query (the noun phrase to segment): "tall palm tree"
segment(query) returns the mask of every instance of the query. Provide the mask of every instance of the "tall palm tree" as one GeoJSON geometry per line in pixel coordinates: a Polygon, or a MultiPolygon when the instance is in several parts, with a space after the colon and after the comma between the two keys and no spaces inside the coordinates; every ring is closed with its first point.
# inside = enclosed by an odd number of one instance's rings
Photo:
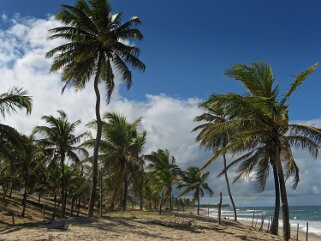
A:
{"type": "Polygon", "coordinates": [[[245,173],[255,172],[258,181],[263,188],[268,175],[269,163],[274,167],[278,178],[278,184],[280,191],[282,204],[283,222],[283,235],[285,240],[289,240],[290,235],[289,214],[287,196],[285,182],[289,176],[294,175],[294,183],[293,187],[295,188],[299,181],[299,171],[292,154],[291,146],[307,149],[315,158],[318,154],[318,150],[321,139],[321,134],[319,130],[313,127],[301,125],[295,125],[289,124],[288,111],[288,99],[294,92],[315,69],[319,64],[315,64],[306,70],[297,75],[291,87],[283,97],[279,96],[278,86],[274,84],[274,79],[271,68],[266,62],[257,62],[251,65],[235,65],[225,74],[230,78],[238,80],[246,87],[248,94],[244,96],[235,94],[217,95],[212,96],[210,101],[214,105],[218,105],[228,111],[229,115],[235,117],[230,121],[212,128],[211,133],[212,137],[220,135],[228,129],[231,133],[235,133],[230,139],[229,144],[224,148],[213,156],[207,163],[208,166],[217,156],[227,152],[238,153],[245,150],[246,154],[231,163],[228,167],[241,163],[239,167],[240,177],[245,173]],[[285,168],[283,170],[282,163],[285,168]]]}
{"type": "MultiPolygon", "coordinates": [[[[227,132],[222,134],[221,136],[217,136],[214,138],[208,138],[208,133],[210,133],[212,126],[218,124],[223,123],[230,118],[224,113],[224,109],[220,108],[216,106],[211,106],[210,102],[204,102],[199,105],[206,113],[196,117],[195,121],[203,123],[193,129],[193,131],[200,131],[196,138],[196,139],[201,145],[206,147],[207,149],[214,150],[218,148],[224,148],[227,144],[229,140],[230,133],[227,132]]],[[[233,208],[234,214],[234,220],[237,221],[237,214],[235,205],[230,186],[227,172],[224,172],[224,175],[227,187],[229,197],[233,208]]],[[[227,165],[226,155],[223,154],[224,169],[226,169],[227,165]]]]}
{"type": "Polygon", "coordinates": [[[108,103],[115,87],[114,78],[114,70],[116,70],[129,89],[132,84],[132,74],[128,66],[128,64],[133,68],[144,71],[146,66],[139,59],[140,49],[130,42],[143,39],[143,34],[135,27],[141,24],[139,17],[133,17],[125,23],[121,22],[121,13],[112,14],[110,4],[108,0],[78,0],[74,6],[62,5],[62,10],[56,15],[56,19],[61,22],[64,26],[49,30],[51,34],[50,39],[54,39],[59,38],[67,40],[67,43],[61,45],[46,53],[47,59],[55,56],[51,71],[63,70],[62,79],[66,84],[63,90],[67,86],[72,86],[78,89],[83,89],[93,76],[94,78],[94,88],[96,96],[96,113],[97,127],[96,144],[94,150],[94,154],[92,180],[92,189],[89,202],[88,215],[92,217],[96,193],[98,169],[98,157],[99,147],[102,131],[102,124],[100,114],[100,93],[98,87],[99,83],[103,83],[106,89],[108,103]]]}
{"type": "MultiPolygon", "coordinates": [[[[140,117],[132,123],[128,122],[127,118],[122,115],[114,113],[105,113],[102,124],[102,139],[100,143],[100,149],[99,158],[106,169],[113,170],[115,178],[113,182],[114,190],[116,193],[123,189],[121,206],[123,210],[126,210],[129,183],[137,174],[143,171],[144,160],[142,158],[141,153],[145,144],[146,132],[139,132],[138,129],[141,119],[140,117]],[[120,183],[114,182],[118,179],[120,183]]],[[[88,140],[83,145],[91,147],[95,144],[95,140],[88,140]]],[[[96,122],[91,122],[89,126],[93,126],[96,122]]],[[[115,192],[112,196],[116,196],[115,192]]]]}
{"type": "Polygon", "coordinates": [[[172,207],[172,186],[177,183],[180,176],[182,172],[180,168],[176,165],[176,161],[174,157],[170,155],[169,151],[160,149],[156,151],[158,152],[153,152],[143,157],[150,162],[147,168],[152,173],[152,177],[162,190],[159,205],[159,213],[161,216],[163,202],[165,197],[169,198],[170,205],[168,206],[172,207]]]}
{"type": "Polygon", "coordinates": [[[58,111],[59,115],[58,117],[51,116],[43,116],[42,118],[47,124],[47,126],[36,126],[34,129],[34,133],[42,134],[42,138],[38,141],[44,146],[46,155],[50,158],[51,161],[60,161],[61,179],[61,217],[64,217],[65,211],[65,176],[64,172],[65,168],[65,161],[66,157],[70,160],[79,164],[80,160],[79,155],[80,153],[83,157],[87,157],[88,155],[87,151],[83,147],[76,146],[84,137],[88,136],[87,131],[77,136],[75,133],[77,127],[80,123],[80,120],[73,122],[69,122],[66,113],[62,111],[58,111]]]}
{"type": "Polygon", "coordinates": [[[200,198],[204,197],[205,190],[207,193],[208,191],[209,197],[213,196],[213,192],[212,190],[206,182],[206,180],[210,173],[208,172],[204,173],[197,167],[189,167],[186,172],[183,173],[182,182],[176,188],[183,189],[180,194],[180,197],[190,192],[194,191],[193,196],[193,202],[197,201],[197,215],[199,215],[200,205],[200,198]]]}

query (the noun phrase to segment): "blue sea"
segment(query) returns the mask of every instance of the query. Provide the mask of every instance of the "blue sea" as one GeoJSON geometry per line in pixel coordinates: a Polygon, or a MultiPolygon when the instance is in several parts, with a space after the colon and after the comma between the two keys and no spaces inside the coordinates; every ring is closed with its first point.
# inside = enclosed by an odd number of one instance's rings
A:
{"type": "MultiPolygon", "coordinates": [[[[292,230],[296,230],[298,224],[301,231],[306,231],[306,227],[307,221],[309,224],[309,233],[312,233],[316,235],[321,236],[321,206],[293,206],[289,208],[290,214],[290,222],[292,230]]],[[[264,228],[267,228],[267,224],[269,220],[273,215],[274,211],[274,207],[243,207],[237,209],[238,218],[241,222],[241,220],[248,221],[252,222],[252,217],[255,209],[255,213],[254,224],[258,218],[257,224],[258,228],[260,225],[262,213],[265,217],[264,228]]],[[[234,216],[231,208],[222,208],[222,217],[231,218],[231,220],[234,216]]],[[[217,209],[210,209],[210,217],[217,217],[217,209]]],[[[280,228],[282,225],[282,213],[280,210],[280,218],[279,222],[280,228]]]]}

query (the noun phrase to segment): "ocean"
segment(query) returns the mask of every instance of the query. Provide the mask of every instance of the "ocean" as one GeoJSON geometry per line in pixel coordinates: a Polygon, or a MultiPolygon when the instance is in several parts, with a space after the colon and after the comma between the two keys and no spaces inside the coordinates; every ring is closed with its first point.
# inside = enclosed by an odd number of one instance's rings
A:
{"type": "MultiPolygon", "coordinates": [[[[316,235],[321,236],[321,206],[293,206],[289,208],[290,214],[290,222],[292,230],[296,230],[298,224],[301,231],[306,231],[306,227],[307,221],[309,224],[309,233],[312,233],[316,235]]],[[[248,221],[252,222],[252,217],[255,209],[255,213],[254,224],[258,219],[257,223],[257,227],[260,227],[261,219],[262,215],[265,216],[264,227],[266,228],[269,220],[273,215],[274,207],[243,207],[237,209],[238,218],[241,222],[241,220],[248,221]]],[[[227,218],[233,218],[234,216],[232,209],[229,207],[222,209],[222,218],[226,217],[227,218]]],[[[210,217],[217,217],[217,209],[210,209],[210,217]]],[[[280,228],[282,225],[282,213],[280,210],[280,218],[279,222],[280,228]]]]}

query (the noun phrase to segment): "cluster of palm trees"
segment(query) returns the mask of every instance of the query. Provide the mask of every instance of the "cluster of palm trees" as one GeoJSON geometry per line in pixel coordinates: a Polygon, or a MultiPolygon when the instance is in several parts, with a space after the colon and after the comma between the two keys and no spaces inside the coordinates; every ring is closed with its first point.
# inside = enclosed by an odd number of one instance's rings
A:
{"type": "Polygon", "coordinates": [[[225,73],[227,77],[239,81],[245,88],[247,94],[241,95],[234,93],[213,95],[206,101],[199,106],[206,112],[195,119],[203,123],[194,129],[199,131],[197,138],[201,145],[213,151],[213,157],[206,162],[205,168],[221,155],[224,160],[224,169],[220,175],[227,175],[227,170],[237,165],[234,181],[251,175],[255,177],[258,191],[263,191],[270,172],[272,169],[275,185],[275,210],[270,232],[276,234],[278,230],[278,222],[280,206],[280,196],[282,201],[283,231],[284,240],[289,240],[290,236],[289,212],[287,196],[286,182],[289,178],[293,183],[293,189],[299,184],[299,169],[293,157],[292,147],[306,149],[313,157],[317,157],[321,141],[321,133],[319,129],[309,126],[291,123],[288,116],[289,106],[289,98],[317,67],[317,63],[296,76],[288,91],[283,95],[279,95],[279,87],[275,82],[272,69],[266,62],[256,62],[250,65],[236,64],[225,73]],[[226,165],[225,153],[230,153],[237,157],[230,164],[226,165]]]}
{"type": "MultiPolygon", "coordinates": [[[[0,184],[3,190],[3,195],[10,197],[13,190],[23,191],[22,210],[21,216],[25,216],[29,194],[37,194],[39,199],[44,196],[53,200],[55,209],[60,206],[60,217],[66,217],[66,204],[71,208],[68,216],[72,216],[75,208],[79,211],[80,205],[84,206],[86,202],[90,200],[90,182],[92,177],[94,156],[88,153],[95,147],[95,139],[92,139],[89,131],[78,134],[77,128],[81,121],[70,122],[64,111],[59,111],[57,116],[43,116],[42,119],[46,124],[34,127],[31,135],[27,136],[19,133],[10,126],[0,125],[2,143],[0,153],[0,184]]],[[[100,212],[117,209],[126,210],[129,202],[138,206],[142,210],[144,206],[148,209],[159,208],[160,215],[165,204],[170,211],[174,210],[172,189],[176,187],[182,189],[182,193],[176,199],[176,207],[182,208],[197,201],[199,208],[200,198],[204,196],[204,191],[208,191],[212,196],[212,191],[205,181],[209,173],[202,173],[198,167],[189,167],[185,173],[177,164],[174,157],[166,150],[158,150],[147,155],[142,154],[146,138],[146,131],[140,131],[140,118],[130,123],[125,116],[114,113],[108,113],[103,116],[102,123],[102,137],[100,141],[98,157],[99,175],[99,201],[96,197],[95,205],[100,212]],[[194,191],[192,203],[187,199],[180,198],[181,196],[194,191]]],[[[31,99],[26,92],[20,89],[15,89],[0,96],[0,106],[3,117],[9,112],[21,108],[31,112],[31,99]]],[[[96,131],[96,120],[87,124],[88,127],[96,131]]],[[[57,214],[54,210],[53,217],[57,214]]]]}

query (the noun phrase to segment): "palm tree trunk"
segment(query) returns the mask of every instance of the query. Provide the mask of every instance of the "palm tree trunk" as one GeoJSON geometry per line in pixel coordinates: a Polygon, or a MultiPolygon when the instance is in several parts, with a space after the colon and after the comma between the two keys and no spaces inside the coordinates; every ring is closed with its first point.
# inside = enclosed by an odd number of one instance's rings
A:
{"type": "Polygon", "coordinates": [[[277,171],[275,164],[272,164],[273,173],[274,177],[275,189],[275,203],[274,214],[273,219],[271,224],[270,233],[276,235],[278,234],[278,228],[279,224],[278,219],[279,219],[280,203],[280,196],[279,181],[277,171]]]}
{"type": "Polygon", "coordinates": [[[169,207],[170,205],[169,209],[170,207],[170,212],[172,212],[172,187],[170,187],[169,190],[169,207]]]}
{"type": "Polygon", "coordinates": [[[61,157],[61,164],[60,162],[61,168],[60,166],[61,170],[61,218],[64,218],[65,210],[65,181],[64,164],[65,154],[62,150],[60,155],[61,157]]]}
{"type": "Polygon", "coordinates": [[[276,145],[276,166],[278,174],[280,189],[282,204],[283,225],[283,235],[284,241],[288,241],[290,237],[290,232],[289,215],[288,202],[284,176],[280,158],[280,149],[279,145],[276,145]]]}
{"type": "MultiPolygon", "coordinates": [[[[224,174],[227,187],[229,197],[233,208],[234,216],[234,221],[237,221],[237,214],[235,205],[232,195],[230,188],[230,186],[227,173],[226,170],[224,174]]],[[[227,165],[226,157],[224,153],[223,157],[224,163],[224,169],[226,169],[227,165]]]]}
{"type": "Polygon", "coordinates": [[[39,190],[38,197],[38,204],[40,204],[41,196],[41,192],[39,190]]]}
{"type": "Polygon", "coordinates": [[[144,176],[143,176],[144,174],[142,173],[141,181],[140,183],[139,192],[140,206],[140,211],[144,210],[143,209],[143,188],[144,176]]]}
{"type": "Polygon", "coordinates": [[[200,207],[200,199],[199,192],[198,190],[197,203],[198,201],[197,208],[197,215],[199,215],[200,207]]]}
{"type": "Polygon", "coordinates": [[[14,185],[14,183],[12,181],[10,189],[9,198],[11,198],[14,185]]]}
{"type": "Polygon", "coordinates": [[[102,205],[103,201],[102,203],[103,197],[103,192],[102,187],[103,183],[102,178],[102,168],[100,168],[100,189],[99,187],[100,191],[100,217],[102,217],[102,211],[103,213],[102,209],[103,209],[102,205]]]}
{"type": "Polygon", "coordinates": [[[54,209],[56,209],[57,203],[57,195],[55,191],[54,193],[54,209]]]}
{"type": "Polygon", "coordinates": [[[25,212],[27,200],[27,187],[25,187],[23,198],[22,205],[23,205],[23,209],[21,215],[23,218],[25,216],[25,212]]]}
{"type": "Polygon", "coordinates": [[[124,183],[124,190],[123,197],[122,210],[125,211],[126,211],[127,204],[128,188],[128,184],[127,179],[125,176],[124,183]]]}
{"type": "Polygon", "coordinates": [[[93,216],[94,207],[96,196],[97,181],[98,169],[98,156],[100,143],[102,132],[102,123],[100,113],[100,96],[98,82],[99,84],[99,77],[101,58],[99,57],[97,74],[96,75],[94,83],[94,88],[96,96],[96,105],[95,109],[96,113],[97,129],[96,140],[94,150],[93,162],[92,167],[93,171],[92,178],[92,186],[91,193],[89,201],[88,210],[88,216],[93,216]]]}
{"type": "Polygon", "coordinates": [[[163,198],[164,196],[164,189],[163,187],[160,199],[159,208],[159,215],[163,214],[162,213],[163,198]]]}
{"type": "Polygon", "coordinates": [[[78,202],[77,207],[77,217],[79,217],[80,209],[81,202],[81,198],[79,197],[78,201],[77,204],[78,202]]]}
{"type": "Polygon", "coordinates": [[[54,195],[54,207],[52,215],[52,219],[54,220],[56,211],[57,201],[57,195],[55,190],[54,195]]]}
{"type": "Polygon", "coordinates": [[[9,183],[7,182],[4,189],[3,198],[5,198],[8,190],[9,183]]]}
{"type": "Polygon", "coordinates": [[[73,195],[71,202],[70,215],[71,218],[73,215],[74,208],[74,204],[75,200],[76,200],[74,196],[73,195]]]}

